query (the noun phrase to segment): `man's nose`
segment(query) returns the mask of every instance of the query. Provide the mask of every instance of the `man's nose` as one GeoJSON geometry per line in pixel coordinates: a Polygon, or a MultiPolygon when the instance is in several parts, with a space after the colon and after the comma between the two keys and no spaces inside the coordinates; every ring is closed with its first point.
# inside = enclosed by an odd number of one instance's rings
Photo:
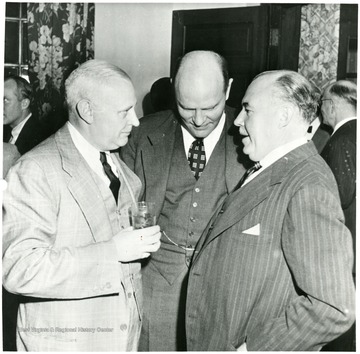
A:
{"type": "Polygon", "coordinates": [[[135,112],[134,108],[132,108],[128,113],[129,123],[136,127],[139,126],[140,123],[137,115],[135,112]]]}
{"type": "Polygon", "coordinates": [[[196,109],[194,114],[193,121],[194,125],[196,126],[200,126],[205,122],[206,118],[205,114],[203,113],[201,109],[196,109]]]}
{"type": "Polygon", "coordinates": [[[234,125],[239,126],[244,125],[245,118],[245,114],[244,109],[242,109],[234,121],[234,125]]]}

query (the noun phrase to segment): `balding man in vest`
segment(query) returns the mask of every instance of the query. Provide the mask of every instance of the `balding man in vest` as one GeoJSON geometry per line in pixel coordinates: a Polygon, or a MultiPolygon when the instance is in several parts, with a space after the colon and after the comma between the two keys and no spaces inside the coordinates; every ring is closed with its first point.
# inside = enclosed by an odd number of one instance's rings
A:
{"type": "Polygon", "coordinates": [[[198,240],[219,203],[230,193],[246,170],[238,160],[234,138],[230,132],[234,119],[234,111],[226,106],[232,80],[229,76],[225,60],[216,53],[208,51],[193,51],[185,55],[181,60],[174,82],[177,111],[166,110],[141,119],[139,128],[133,130],[127,147],[122,147],[122,158],[143,182],[142,199],[156,203],[158,223],[162,230],[162,247],[142,268],[144,295],[144,308],[143,325],[139,349],[143,351],[167,351],[186,350],[185,328],[184,324],[185,300],[189,266],[198,240]]]}

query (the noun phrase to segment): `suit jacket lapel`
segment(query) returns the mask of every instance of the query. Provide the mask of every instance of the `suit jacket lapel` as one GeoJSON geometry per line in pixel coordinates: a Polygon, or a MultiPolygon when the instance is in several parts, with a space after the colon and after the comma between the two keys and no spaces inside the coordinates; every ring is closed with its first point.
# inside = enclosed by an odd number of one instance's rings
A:
{"type": "Polygon", "coordinates": [[[62,157],[63,169],[68,173],[69,177],[68,189],[77,202],[85,217],[91,230],[93,237],[96,242],[109,240],[109,236],[114,234],[101,193],[92,175],[92,171],[80,154],[76,148],[72,140],[66,125],[56,133],[55,137],[60,153],[62,157]]]}
{"type": "Polygon", "coordinates": [[[176,129],[181,129],[175,117],[166,121],[161,129],[155,133],[149,134],[147,138],[149,143],[145,145],[145,148],[141,150],[144,175],[145,173],[146,186],[145,195],[147,200],[155,202],[157,215],[158,216],[161,211],[167,184],[175,142],[175,133],[176,129]]]}
{"type": "Polygon", "coordinates": [[[228,196],[223,205],[224,212],[219,220],[210,231],[207,236],[203,235],[204,239],[202,247],[197,256],[211,242],[225,231],[244,218],[254,208],[267,198],[270,194],[274,185],[281,183],[284,176],[289,168],[289,160],[287,157],[283,157],[274,164],[270,166],[262,172],[255,178],[228,196]]]}
{"type": "Polygon", "coordinates": [[[308,157],[313,155],[318,154],[313,143],[310,142],[295,149],[281,158],[272,165],[267,168],[252,180],[239,189],[228,196],[223,205],[224,212],[214,226],[206,229],[208,230],[203,234],[197,247],[198,252],[194,259],[195,260],[206,246],[213,240],[222,234],[226,230],[244,218],[249,212],[270,195],[273,186],[282,182],[288,171],[308,157]]]}

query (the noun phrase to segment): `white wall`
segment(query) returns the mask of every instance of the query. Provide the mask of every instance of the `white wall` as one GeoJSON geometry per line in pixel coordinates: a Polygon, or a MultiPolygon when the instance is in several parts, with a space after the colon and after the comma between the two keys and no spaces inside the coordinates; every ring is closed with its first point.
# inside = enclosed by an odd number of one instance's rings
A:
{"type": "Polygon", "coordinates": [[[126,71],[132,79],[136,89],[138,102],[136,107],[136,111],[140,118],[143,114],[142,104],[145,96],[149,91],[153,82],[161,77],[170,76],[172,14],[174,10],[210,8],[241,7],[256,4],[234,3],[96,3],[95,8],[95,58],[107,60],[117,65],[126,71]]]}

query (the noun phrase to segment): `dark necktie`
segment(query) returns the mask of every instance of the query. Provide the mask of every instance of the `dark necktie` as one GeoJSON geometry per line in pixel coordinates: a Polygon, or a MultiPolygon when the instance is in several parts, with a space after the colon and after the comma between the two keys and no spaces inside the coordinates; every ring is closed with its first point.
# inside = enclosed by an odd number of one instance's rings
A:
{"type": "Polygon", "coordinates": [[[106,158],[106,154],[104,152],[100,152],[100,160],[102,164],[105,173],[109,179],[110,183],[109,187],[113,194],[116,202],[117,203],[118,198],[118,194],[120,187],[120,182],[119,180],[113,172],[110,165],[108,163],[106,158]]]}
{"type": "Polygon", "coordinates": [[[257,171],[262,167],[259,162],[256,162],[253,166],[248,169],[242,177],[237,185],[234,189],[234,191],[238,189],[243,185],[247,178],[249,178],[253,173],[257,171]]]}
{"type": "Polygon", "coordinates": [[[196,179],[198,180],[205,167],[206,162],[206,158],[204,146],[203,139],[196,139],[191,145],[188,154],[188,161],[191,169],[196,179]]]}

